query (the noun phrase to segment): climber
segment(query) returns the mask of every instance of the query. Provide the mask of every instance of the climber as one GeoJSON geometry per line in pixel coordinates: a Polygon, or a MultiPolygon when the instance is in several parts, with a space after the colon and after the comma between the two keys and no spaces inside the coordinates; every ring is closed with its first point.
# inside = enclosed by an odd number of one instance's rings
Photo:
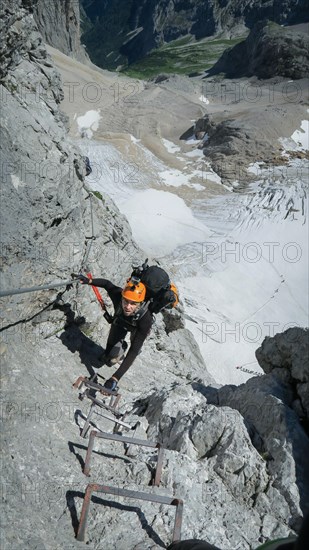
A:
{"type": "Polygon", "coordinates": [[[85,156],[84,159],[85,164],[86,176],[90,175],[92,171],[91,164],[90,166],[90,161],[88,156],[85,156]]]}
{"type": "Polygon", "coordinates": [[[110,330],[107,341],[105,352],[103,356],[104,362],[107,366],[112,366],[117,363],[121,363],[119,367],[113,375],[105,382],[104,386],[109,389],[116,390],[118,382],[131,366],[139,353],[140,353],[144,342],[150,332],[153,321],[152,315],[148,309],[148,305],[145,301],[146,293],[146,288],[144,284],[140,282],[133,282],[129,279],[123,289],[115,285],[107,279],[96,278],[92,279],[80,274],[78,276],[81,283],[103,288],[107,291],[113,303],[114,309],[114,314],[110,330]],[[126,356],[124,354],[127,348],[127,344],[124,339],[129,331],[130,335],[131,344],[126,356]]]}

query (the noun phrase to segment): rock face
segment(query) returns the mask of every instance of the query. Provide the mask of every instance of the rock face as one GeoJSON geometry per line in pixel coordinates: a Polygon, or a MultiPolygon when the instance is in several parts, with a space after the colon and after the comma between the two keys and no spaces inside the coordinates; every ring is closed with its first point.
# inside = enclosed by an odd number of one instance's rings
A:
{"type": "MultiPolygon", "coordinates": [[[[198,148],[202,149],[206,159],[210,161],[214,170],[222,179],[225,183],[232,186],[235,181],[241,184],[234,190],[241,190],[244,185],[252,179],[247,169],[250,162],[254,162],[257,157],[261,159],[267,164],[273,162],[277,156],[280,164],[279,141],[277,145],[267,136],[266,127],[255,128],[249,121],[242,118],[227,118],[223,120],[215,120],[213,116],[207,114],[202,118],[197,120],[194,127],[192,127],[181,136],[181,139],[186,139],[194,132],[195,138],[201,140],[198,148]]],[[[229,89],[229,83],[226,88],[229,89]]]]}
{"type": "Polygon", "coordinates": [[[259,22],[254,27],[245,41],[238,44],[233,48],[226,51],[208,74],[213,75],[219,73],[224,73],[227,78],[237,78],[245,76],[256,76],[263,79],[271,78],[275,76],[279,76],[296,79],[304,78],[308,75],[309,67],[309,38],[306,32],[297,32],[292,29],[287,29],[273,23],[267,22],[259,22]]]}
{"type": "Polygon", "coordinates": [[[277,335],[273,338],[266,338],[261,347],[257,349],[256,356],[260,365],[267,374],[271,373],[284,384],[292,385],[294,392],[293,408],[297,413],[306,423],[308,430],[309,424],[309,331],[298,328],[291,328],[285,332],[277,335]]]}
{"type": "Polygon", "coordinates": [[[80,40],[80,26],[79,3],[75,0],[54,0],[52,3],[48,0],[39,0],[36,2],[32,2],[34,17],[45,42],[50,45],[58,49],[64,53],[82,61],[86,60],[86,55],[84,49],[81,45],[80,40]]]}
{"type": "Polygon", "coordinates": [[[191,0],[187,2],[180,0],[153,0],[149,2],[141,2],[137,0],[130,0],[124,4],[121,0],[111,3],[98,0],[80,0],[87,17],[87,30],[83,36],[83,40],[87,47],[90,57],[98,64],[99,58],[102,66],[111,67],[110,63],[112,58],[115,68],[126,60],[129,64],[143,57],[152,49],[162,44],[183,36],[190,34],[197,39],[223,32],[228,36],[243,34],[245,28],[252,28],[257,21],[267,18],[280,24],[291,24],[306,21],[306,0],[273,0],[266,2],[259,0],[228,0],[223,2],[218,0],[191,0]],[[100,48],[105,48],[102,36],[106,36],[109,45],[114,38],[113,47],[105,51],[109,56],[104,65],[104,59],[100,54],[100,48]]]}
{"type": "Polygon", "coordinates": [[[191,389],[182,386],[170,391],[156,392],[139,404],[149,424],[147,435],[159,439],[166,448],[175,451],[169,458],[168,480],[185,495],[186,500],[200,519],[189,531],[189,537],[203,539],[221,548],[246,548],[250,538],[253,549],[266,538],[274,538],[284,531],[282,521],[297,531],[300,527],[302,514],[309,510],[309,466],[304,458],[309,453],[309,439],[304,427],[304,415],[308,419],[308,413],[299,407],[300,396],[308,395],[308,330],[295,328],[265,340],[256,357],[266,372],[273,372],[263,377],[254,378],[240,386],[224,386],[218,389],[194,382],[191,389]],[[237,529],[237,519],[241,514],[244,520],[241,529],[237,529]],[[217,495],[216,504],[212,499],[213,494],[217,495]],[[188,479],[192,474],[193,484],[188,479]]]}
{"type": "Polygon", "coordinates": [[[37,279],[38,285],[46,274],[53,273],[57,265],[66,266],[69,252],[63,247],[60,255],[61,243],[66,235],[67,242],[73,242],[77,237],[81,244],[75,258],[80,260],[83,246],[83,229],[81,198],[85,192],[82,187],[84,168],[81,156],[67,140],[63,116],[58,107],[62,97],[60,79],[47,53],[31,12],[20,2],[5,2],[2,32],[1,79],[2,109],[1,132],[1,167],[3,172],[2,201],[2,226],[1,235],[4,266],[3,287],[19,286],[21,281],[32,283],[37,279]],[[50,257],[50,243],[54,246],[54,262],[50,257]],[[32,262],[39,262],[39,270],[31,269],[32,262]]]}

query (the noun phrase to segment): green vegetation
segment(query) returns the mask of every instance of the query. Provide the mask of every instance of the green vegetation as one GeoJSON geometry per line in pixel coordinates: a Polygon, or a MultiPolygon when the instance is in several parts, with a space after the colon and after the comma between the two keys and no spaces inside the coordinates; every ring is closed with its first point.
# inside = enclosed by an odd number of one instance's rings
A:
{"type": "MultiPolygon", "coordinates": [[[[278,31],[282,32],[282,27],[278,24],[273,21],[269,20],[267,20],[267,24],[265,24],[265,28],[266,27],[270,30],[274,32],[278,32],[278,31]]],[[[283,31],[285,30],[284,28],[283,31]]]]}
{"type": "Polygon", "coordinates": [[[259,451],[259,453],[262,459],[267,462],[268,461],[272,459],[272,458],[271,454],[267,451],[259,451]]]}
{"type": "Polygon", "coordinates": [[[103,199],[103,197],[101,193],[97,191],[92,191],[93,195],[94,195],[103,202],[104,202],[103,199]]]}
{"type": "Polygon", "coordinates": [[[123,69],[122,72],[131,77],[145,79],[155,76],[161,73],[194,74],[202,74],[205,70],[210,69],[219,58],[225,50],[244,40],[245,36],[230,40],[218,38],[213,39],[208,38],[197,41],[191,36],[186,36],[164,45],[148,54],[145,58],[123,69]]]}
{"type": "Polygon", "coordinates": [[[85,323],[80,327],[79,327],[82,333],[87,337],[92,339],[94,335],[94,327],[89,323],[85,323]]]}

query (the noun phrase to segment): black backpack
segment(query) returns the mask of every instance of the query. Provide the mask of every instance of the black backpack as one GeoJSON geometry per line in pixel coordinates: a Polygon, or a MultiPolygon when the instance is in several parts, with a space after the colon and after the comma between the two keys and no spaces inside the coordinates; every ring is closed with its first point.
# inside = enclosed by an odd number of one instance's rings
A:
{"type": "Polygon", "coordinates": [[[147,258],[141,267],[134,267],[131,276],[131,281],[142,282],[146,288],[146,299],[149,303],[149,311],[153,313],[157,313],[166,306],[172,306],[176,300],[174,292],[170,289],[171,282],[167,272],[159,266],[148,266],[148,260],[147,258]]]}

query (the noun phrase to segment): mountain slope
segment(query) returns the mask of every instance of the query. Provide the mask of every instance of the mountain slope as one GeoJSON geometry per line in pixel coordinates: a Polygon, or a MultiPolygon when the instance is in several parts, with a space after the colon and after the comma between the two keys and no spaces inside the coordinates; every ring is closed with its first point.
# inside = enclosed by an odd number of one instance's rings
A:
{"type": "Polygon", "coordinates": [[[226,38],[242,35],[258,21],[266,18],[281,24],[294,24],[308,20],[307,5],[306,0],[271,0],[266,3],[261,0],[191,0],[187,2],[180,0],[130,0],[126,2],[120,1],[80,0],[87,19],[82,39],[92,60],[99,66],[114,69],[120,66],[125,66],[143,58],[151,50],[178,38],[190,35],[198,40],[202,38],[223,33],[226,38]]]}

